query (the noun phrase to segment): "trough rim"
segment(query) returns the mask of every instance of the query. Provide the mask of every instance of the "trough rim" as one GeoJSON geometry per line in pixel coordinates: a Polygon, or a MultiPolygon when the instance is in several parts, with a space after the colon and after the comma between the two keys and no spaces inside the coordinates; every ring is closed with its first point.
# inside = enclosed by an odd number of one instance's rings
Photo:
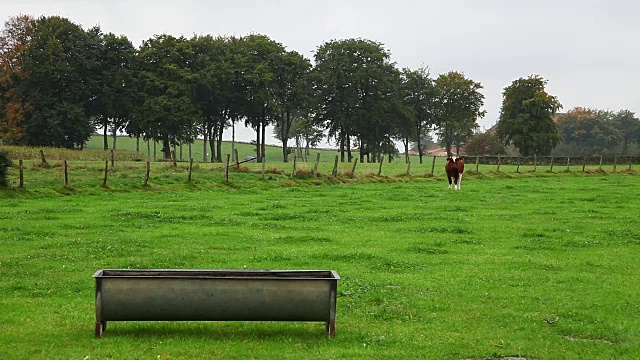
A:
{"type": "Polygon", "coordinates": [[[95,272],[92,277],[98,279],[108,278],[151,279],[216,279],[223,280],[227,279],[240,280],[254,280],[259,279],[282,280],[315,280],[320,281],[337,280],[341,279],[336,270],[261,270],[239,269],[100,269],[95,272]],[[308,276],[315,275],[325,274],[328,276],[308,276]],[[109,272],[116,273],[118,274],[109,274],[109,272]]]}

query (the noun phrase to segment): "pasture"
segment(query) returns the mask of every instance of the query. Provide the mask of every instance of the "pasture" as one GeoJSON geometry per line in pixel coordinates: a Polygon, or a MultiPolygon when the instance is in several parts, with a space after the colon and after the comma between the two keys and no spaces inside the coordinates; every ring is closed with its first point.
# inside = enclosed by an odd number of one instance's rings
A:
{"type": "MultiPolygon", "coordinates": [[[[0,192],[0,359],[169,359],[222,358],[291,359],[380,358],[480,359],[518,356],[528,359],[640,359],[640,277],[639,177],[633,174],[546,174],[539,176],[468,176],[460,191],[449,191],[443,177],[327,185],[307,179],[294,183],[275,174],[272,182],[248,181],[238,172],[234,186],[224,186],[211,179],[188,185],[181,175],[155,178],[149,188],[129,186],[125,175],[113,177],[125,183],[106,189],[100,187],[100,167],[86,166],[76,176],[76,188],[63,190],[50,170],[33,170],[41,186],[0,192]],[[339,272],[336,339],[326,338],[322,323],[147,323],[111,323],[103,339],[94,340],[94,271],[105,268],[329,269],[339,272]]],[[[116,174],[132,173],[131,168],[120,168],[116,174]]]]}

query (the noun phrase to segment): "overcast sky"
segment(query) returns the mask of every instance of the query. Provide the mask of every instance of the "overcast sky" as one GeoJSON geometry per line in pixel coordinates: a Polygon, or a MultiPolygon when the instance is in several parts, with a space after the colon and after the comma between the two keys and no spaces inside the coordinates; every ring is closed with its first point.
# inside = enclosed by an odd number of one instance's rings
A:
{"type": "MultiPolygon", "coordinates": [[[[398,67],[428,67],[433,77],[449,71],[458,71],[484,86],[486,118],[478,120],[481,126],[488,128],[497,122],[504,88],[517,78],[538,74],[549,81],[547,91],[558,97],[565,111],[578,106],[613,110],[628,109],[640,114],[640,91],[636,90],[640,80],[640,2],[621,0],[491,0],[394,1],[364,0],[264,0],[203,1],[193,0],[166,1],[114,0],[93,1],[71,0],[0,0],[0,17],[3,22],[13,15],[61,15],[86,28],[99,24],[103,31],[126,35],[137,47],[144,40],[161,33],[189,36],[196,34],[228,35],[265,34],[292,50],[298,51],[311,59],[316,48],[327,40],[361,37],[380,42],[389,50],[398,67]]],[[[240,132],[248,139],[254,137],[250,132],[240,132]]]]}

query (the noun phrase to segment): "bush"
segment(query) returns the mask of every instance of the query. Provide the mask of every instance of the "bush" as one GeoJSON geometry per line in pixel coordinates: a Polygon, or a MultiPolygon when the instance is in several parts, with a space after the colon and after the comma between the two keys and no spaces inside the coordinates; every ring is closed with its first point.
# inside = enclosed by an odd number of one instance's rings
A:
{"type": "Polygon", "coordinates": [[[8,168],[12,165],[12,161],[10,160],[8,152],[4,150],[0,150],[0,187],[4,187],[8,186],[8,182],[7,178],[8,168]]]}

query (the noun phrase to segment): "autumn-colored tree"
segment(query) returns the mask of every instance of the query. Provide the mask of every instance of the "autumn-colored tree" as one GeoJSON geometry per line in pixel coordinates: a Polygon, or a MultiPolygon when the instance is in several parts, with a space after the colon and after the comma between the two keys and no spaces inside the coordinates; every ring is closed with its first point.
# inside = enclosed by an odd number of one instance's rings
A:
{"type": "Polygon", "coordinates": [[[31,108],[16,87],[16,83],[25,78],[26,74],[23,68],[23,56],[28,47],[34,32],[34,19],[27,15],[19,15],[11,18],[5,22],[4,27],[0,35],[0,138],[7,143],[19,143],[25,134],[25,115],[31,108]]]}
{"type": "Polygon", "coordinates": [[[584,108],[579,107],[571,110],[566,113],[559,116],[556,121],[563,141],[562,148],[560,152],[564,155],[593,155],[610,153],[615,146],[622,140],[622,133],[617,127],[616,114],[610,111],[584,108]]]}
{"type": "Polygon", "coordinates": [[[465,154],[471,156],[494,156],[507,154],[505,148],[501,142],[495,131],[489,131],[477,134],[471,137],[467,142],[465,146],[465,154]]]}

